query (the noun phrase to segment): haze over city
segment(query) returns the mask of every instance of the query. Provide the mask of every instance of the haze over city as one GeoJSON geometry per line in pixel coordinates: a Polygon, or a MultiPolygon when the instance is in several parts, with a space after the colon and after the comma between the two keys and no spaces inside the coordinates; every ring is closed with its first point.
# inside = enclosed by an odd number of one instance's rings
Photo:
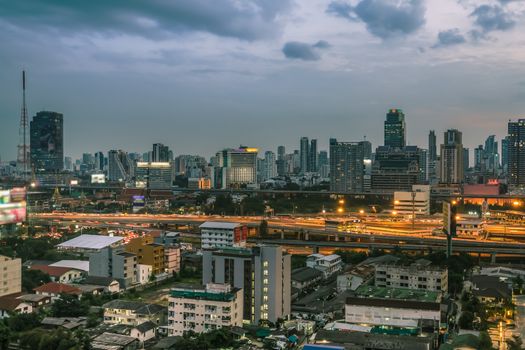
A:
{"type": "Polygon", "coordinates": [[[64,113],[65,154],[77,158],[84,152],[118,148],[140,152],[150,148],[152,142],[164,142],[178,154],[190,153],[211,156],[220,148],[242,144],[273,151],[280,144],[297,149],[299,137],[305,135],[319,139],[319,149],[327,149],[329,136],[348,141],[360,141],[364,136],[376,146],[382,143],[382,125],[387,108],[402,108],[407,116],[407,143],[426,146],[429,128],[437,130],[439,143],[443,131],[451,127],[463,131],[464,145],[472,150],[490,134],[505,136],[507,119],[520,117],[525,109],[523,18],[525,5],[522,1],[411,0],[303,1],[281,0],[251,1],[221,1],[183,0],[173,2],[151,1],[146,5],[138,1],[91,1],[84,3],[56,1],[1,1],[0,20],[0,116],[1,122],[0,157],[3,161],[15,159],[21,101],[20,70],[28,71],[27,103],[30,119],[38,111],[46,109],[64,113]]]}

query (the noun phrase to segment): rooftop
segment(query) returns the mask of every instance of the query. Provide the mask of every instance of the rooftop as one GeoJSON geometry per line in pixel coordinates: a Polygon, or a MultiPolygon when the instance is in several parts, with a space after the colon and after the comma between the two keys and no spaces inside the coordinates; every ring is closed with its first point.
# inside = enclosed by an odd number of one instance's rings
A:
{"type": "Polygon", "coordinates": [[[154,304],[148,304],[140,302],[117,299],[104,304],[102,308],[110,309],[131,310],[138,314],[147,315],[155,314],[165,310],[166,308],[160,305],[154,304]]]}
{"type": "Polygon", "coordinates": [[[117,334],[106,332],[102,334],[93,339],[93,342],[99,342],[105,344],[115,345],[126,346],[137,340],[133,337],[117,334]]]}
{"type": "Polygon", "coordinates": [[[123,237],[96,235],[84,234],[72,239],[57,245],[58,248],[67,249],[102,249],[112,245],[123,240],[123,237]]]}
{"type": "Polygon", "coordinates": [[[363,285],[358,288],[355,292],[358,297],[383,299],[406,300],[426,302],[441,302],[441,293],[436,291],[431,291],[415,290],[400,288],[393,288],[377,287],[373,286],[363,285]]]}
{"type": "Polygon", "coordinates": [[[225,302],[233,300],[240,288],[233,288],[231,292],[219,292],[207,290],[203,288],[201,289],[171,289],[170,296],[174,298],[196,299],[200,300],[221,301],[225,302]]]}
{"type": "Polygon", "coordinates": [[[88,272],[89,270],[89,261],[87,260],[61,260],[59,261],[54,263],[49,265],[49,266],[60,267],[67,267],[71,268],[88,272]]]}
{"type": "Polygon", "coordinates": [[[49,275],[55,277],[59,277],[73,270],[80,271],[69,267],[64,267],[45,265],[32,265],[29,270],[38,270],[48,274],[49,275]]]}
{"type": "Polygon", "coordinates": [[[80,289],[69,285],[67,284],[58,283],[54,282],[50,282],[45,284],[34,289],[36,292],[54,294],[63,294],[61,293],[79,295],[82,293],[80,289]]]}
{"type": "Polygon", "coordinates": [[[242,224],[233,222],[221,222],[207,221],[200,225],[199,228],[222,229],[234,229],[234,228],[242,226],[242,224]]]}
{"type": "Polygon", "coordinates": [[[304,267],[293,270],[291,274],[291,279],[294,281],[302,282],[309,281],[316,278],[320,278],[324,275],[323,274],[322,272],[316,269],[309,267],[304,267]]]}
{"type": "Polygon", "coordinates": [[[85,284],[98,285],[102,286],[106,286],[106,287],[114,283],[114,282],[118,283],[119,282],[115,279],[110,277],[94,276],[87,276],[83,282],[85,284]]]}

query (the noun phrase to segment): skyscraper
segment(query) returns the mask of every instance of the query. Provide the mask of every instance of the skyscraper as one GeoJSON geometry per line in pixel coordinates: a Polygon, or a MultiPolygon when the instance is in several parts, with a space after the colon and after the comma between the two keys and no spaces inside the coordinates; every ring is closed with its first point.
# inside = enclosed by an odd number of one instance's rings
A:
{"type": "Polygon", "coordinates": [[[389,146],[395,148],[403,148],[406,144],[406,133],[405,118],[404,114],[401,109],[390,109],[386,116],[386,119],[384,123],[384,145],[389,146]]]}
{"type": "Polygon", "coordinates": [[[309,171],[309,166],[308,168],[309,160],[309,154],[310,150],[309,141],[308,137],[302,137],[300,140],[300,173],[305,173],[309,171]]]}
{"type": "Polygon", "coordinates": [[[525,185],[525,119],[519,119],[516,121],[509,121],[508,124],[508,172],[509,184],[516,186],[520,186],[525,185]]]}
{"type": "Polygon", "coordinates": [[[317,172],[318,170],[318,159],[317,144],[317,140],[313,138],[310,142],[310,146],[308,158],[308,171],[313,172],[317,172]]]}
{"type": "Polygon", "coordinates": [[[434,130],[430,130],[428,138],[428,156],[429,162],[435,161],[437,158],[436,136],[436,135],[434,130]]]}
{"type": "Polygon", "coordinates": [[[490,135],[485,142],[485,152],[486,170],[488,174],[496,175],[499,169],[499,160],[498,147],[498,143],[495,139],[495,135],[490,135]]]}
{"type": "Polygon", "coordinates": [[[59,113],[47,111],[41,111],[36,114],[30,124],[30,154],[32,167],[35,171],[54,172],[62,171],[64,167],[63,140],[63,115],[59,113]]]}
{"type": "Polygon", "coordinates": [[[98,171],[103,171],[104,169],[104,154],[101,152],[96,152],[95,155],[95,170],[98,171]]]}
{"type": "Polygon", "coordinates": [[[275,153],[274,153],[270,151],[266,151],[265,154],[264,163],[263,161],[264,166],[262,170],[262,177],[263,181],[268,180],[277,176],[277,169],[276,162],[275,153]]]}
{"type": "Polygon", "coordinates": [[[237,149],[226,149],[219,152],[216,155],[218,159],[218,166],[215,170],[215,185],[219,188],[227,188],[244,186],[257,184],[257,159],[258,149],[241,146],[237,149]]]}
{"type": "Polygon", "coordinates": [[[330,187],[331,191],[340,192],[360,192],[364,191],[364,159],[365,145],[361,142],[338,142],[334,137],[330,141],[330,187]]]}
{"type": "Polygon", "coordinates": [[[285,146],[279,146],[277,150],[278,151],[277,160],[277,174],[280,176],[284,176],[286,173],[286,158],[285,160],[286,155],[285,150],[285,146]]]}
{"type": "Polygon", "coordinates": [[[170,152],[169,147],[164,145],[161,143],[156,143],[154,144],[153,145],[153,149],[151,162],[167,162],[171,161],[170,156],[170,152]]]}
{"type": "Polygon", "coordinates": [[[463,168],[464,174],[467,173],[468,170],[470,166],[469,157],[469,148],[463,148],[463,168]]]}
{"type": "Polygon", "coordinates": [[[484,172],[485,168],[484,156],[485,152],[484,153],[483,145],[480,145],[474,149],[474,167],[475,171],[480,172],[484,172]]]}
{"type": "Polygon", "coordinates": [[[441,146],[441,162],[440,171],[441,171],[440,182],[447,184],[460,184],[463,180],[463,154],[462,133],[455,129],[449,129],[444,134],[444,142],[441,146]]]}
{"type": "Polygon", "coordinates": [[[502,168],[504,173],[507,174],[508,170],[508,163],[509,157],[508,159],[509,141],[509,136],[507,136],[501,140],[501,152],[502,168]]]}
{"type": "Polygon", "coordinates": [[[108,153],[108,181],[120,181],[125,182],[130,180],[134,174],[134,166],[132,162],[127,153],[121,150],[110,150],[108,153]]]}

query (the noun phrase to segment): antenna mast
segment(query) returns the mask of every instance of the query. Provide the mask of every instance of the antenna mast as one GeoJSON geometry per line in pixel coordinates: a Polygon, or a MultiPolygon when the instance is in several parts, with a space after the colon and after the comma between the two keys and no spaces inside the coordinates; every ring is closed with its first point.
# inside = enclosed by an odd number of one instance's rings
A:
{"type": "Polygon", "coordinates": [[[27,180],[29,160],[29,151],[27,143],[28,115],[27,117],[26,97],[25,90],[26,86],[25,71],[22,71],[22,104],[20,121],[19,136],[19,140],[17,160],[17,165],[18,169],[22,174],[22,179],[27,180]]]}

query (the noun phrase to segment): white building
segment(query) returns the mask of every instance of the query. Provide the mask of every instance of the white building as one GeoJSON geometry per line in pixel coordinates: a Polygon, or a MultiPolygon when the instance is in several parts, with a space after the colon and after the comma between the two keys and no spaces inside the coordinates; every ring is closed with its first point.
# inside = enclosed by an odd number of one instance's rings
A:
{"type": "Polygon", "coordinates": [[[420,290],[437,291],[446,294],[448,291],[448,268],[432,265],[430,261],[424,259],[420,259],[409,265],[407,265],[395,262],[391,263],[377,265],[375,273],[375,285],[378,287],[404,288],[414,290],[420,290]]]}
{"type": "Polygon", "coordinates": [[[483,233],[484,229],[484,223],[482,219],[475,216],[460,216],[457,220],[456,230],[456,234],[459,235],[473,237],[481,237],[483,233]]]}
{"type": "Polygon", "coordinates": [[[412,215],[413,213],[417,216],[418,215],[430,215],[430,186],[426,185],[412,185],[412,191],[398,191],[394,192],[394,210],[400,215],[412,215]]]}
{"type": "Polygon", "coordinates": [[[248,230],[247,226],[239,223],[225,222],[213,222],[209,221],[200,225],[201,237],[201,246],[203,249],[235,246],[240,247],[244,247],[246,244],[248,230]]]}
{"type": "Polygon", "coordinates": [[[152,274],[152,267],[151,265],[141,264],[137,264],[137,282],[141,284],[145,284],[149,282],[152,274]]]}
{"type": "Polygon", "coordinates": [[[222,328],[223,327],[242,326],[243,316],[243,293],[241,288],[231,288],[229,285],[208,283],[205,288],[199,289],[176,288],[171,290],[169,299],[168,316],[168,335],[181,336],[188,331],[192,331],[199,333],[222,328]]]}
{"type": "Polygon", "coordinates": [[[325,278],[326,278],[337,272],[339,272],[342,268],[343,264],[340,256],[335,254],[327,255],[327,256],[320,254],[312,254],[307,257],[306,265],[309,267],[314,268],[323,272],[325,278]]]}
{"type": "Polygon", "coordinates": [[[22,272],[21,259],[16,257],[15,259],[0,255],[0,269],[2,269],[2,273],[0,273],[0,296],[3,296],[21,292],[21,270],[22,272]]]}

